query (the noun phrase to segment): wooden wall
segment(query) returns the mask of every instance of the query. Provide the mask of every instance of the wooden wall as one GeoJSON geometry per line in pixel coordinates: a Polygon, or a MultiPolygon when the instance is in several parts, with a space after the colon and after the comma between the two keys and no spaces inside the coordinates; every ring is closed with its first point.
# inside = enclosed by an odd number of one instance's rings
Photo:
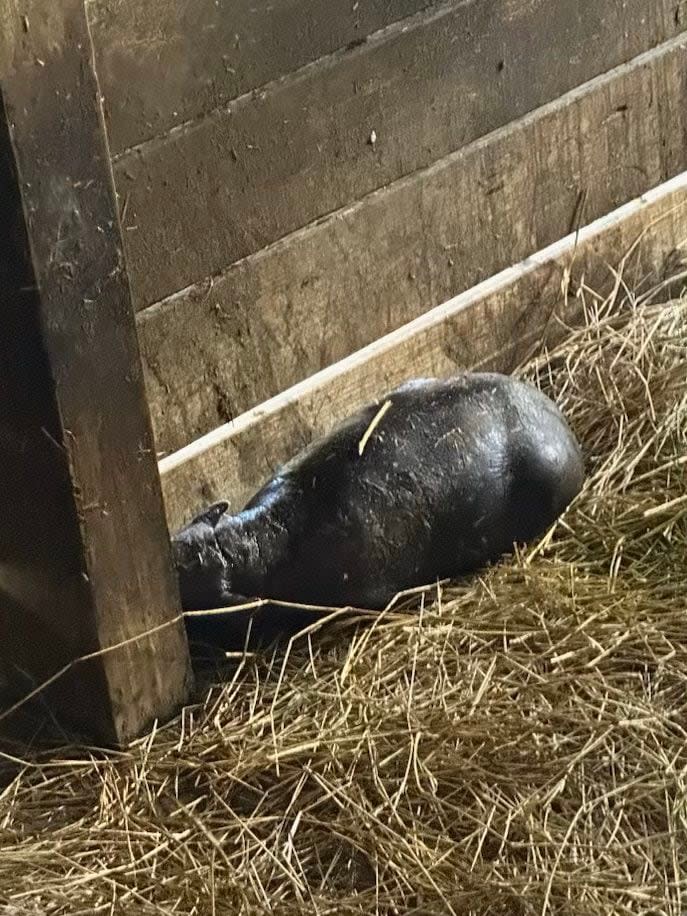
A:
{"type": "Polygon", "coordinates": [[[462,369],[512,372],[530,356],[561,337],[562,327],[580,319],[580,290],[586,287],[588,303],[598,293],[609,295],[618,282],[616,267],[623,263],[623,280],[632,289],[652,290],[663,283],[666,298],[684,291],[687,260],[687,171],[482,282],[249,411],[159,462],[168,519],[173,528],[187,520],[194,507],[228,497],[238,506],[243,504],[275,467],[305,443],[321,435],[353,411],[382,396],[412,375],[447,377],[462,369]]]}
{"type": "Polygon", "coordinates": [[[170,453],[570,231],[578,222],[589,222],[687,167],[687,4],[682,0],[470,0],[434,3],[423,0],[225,0],[91,0],[89,13],[106,113],[152,416],[159,453],[170,453]]]}

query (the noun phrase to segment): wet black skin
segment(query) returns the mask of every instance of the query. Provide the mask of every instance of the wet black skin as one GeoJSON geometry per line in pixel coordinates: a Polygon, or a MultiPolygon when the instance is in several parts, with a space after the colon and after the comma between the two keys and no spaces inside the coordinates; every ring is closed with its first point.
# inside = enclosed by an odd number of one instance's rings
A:
{"type": "MultiPolygon", "coordinates": [[[[584,466],[579,446],[558,408],[535,388],[505,375],[468,373],[448,380],[422,379],[409,382],[359,412],[287,463],[236,516],[227,514],[225,502],[206,509],[172,539],[184,609],[197,610],[222,607],[254,597],[317,605],[383,609],[400,590],[472,573],[544,532],[568,506],[584,484],[584,466]],[[359,455],[359,443],[386,400],[392,402],[359,455]]],[[[246,619],[234,615],[230,621],[215,617],[190,619],[191,637],[232,642],[245,632],[246,619]]],[[[260,619],[275,633],[299,625],[293,616],[271,607],[260,619]]]]}

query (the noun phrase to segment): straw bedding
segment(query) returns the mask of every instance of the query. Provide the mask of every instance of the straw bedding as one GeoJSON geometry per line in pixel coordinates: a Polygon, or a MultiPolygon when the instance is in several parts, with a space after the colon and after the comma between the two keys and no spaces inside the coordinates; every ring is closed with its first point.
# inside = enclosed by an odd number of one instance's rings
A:
{"type": "Polygon", "coordinates": [[[543,541],[477,578],[404,598],[372,625],[356,629],[337,624],[271,657],[249,656],[233,660],[227,677],[177,722],[121,754],[105,756],[65,748],[55,760],[30,759],[0,797],[0,914],[165,914],[221,916],[234,913],[317,914],[682,914],[687,907],[687,300],[660,305],[625,290],[621,281],[605,301],[584,291],[586,320],[559,345],[522,369],[561,404],[585,447],[590,474],[582,496],[543,541]]]}

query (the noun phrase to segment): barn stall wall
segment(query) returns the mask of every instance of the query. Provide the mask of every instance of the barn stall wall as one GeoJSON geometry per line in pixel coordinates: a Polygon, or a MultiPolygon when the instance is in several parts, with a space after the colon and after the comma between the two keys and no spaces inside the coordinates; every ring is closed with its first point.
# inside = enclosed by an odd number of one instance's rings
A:
{"type": "Polygon", "coordinates": [[[208,3],[193,11],[177,1],[95,0],[89,7],[105,104],[146,379],[159,452],[168,454],[501,269],[641,193],[686,167],[683,10],[677,1],[487,0],[433,4],[280,0],[269,7],[237,2],[208,3]]]}
{"type": "Polygon", "coordinates": [[[160,466],[168,517],[173,527],[182,524],[191,506],[203,502],[209,494],[229,494],[237,505],[243,505],[261,481],[300,444],[321,435],[352,412],[414,375],[446,377],[464,368],[508,372],[560,335],[561,327],[570,326],[579,318],[578,290],[609,291],[617,281],[616,273],[608,268],[627,256],[624,282],[650,287],[655,284],[680,287],[678,278],[687,257],[687,172],[659,187],[438,306],[346,358],[321,371],[161,461],[160,466]]]}
{"type": "MultiPolygon", "coordinates": [[[[74,600],[58,624],[52,611],[58,594],[49,578],[12,611],[13,649],[0,648],[0,695],[18,646],[34,682],[52,674],[81,651],[125,645],[93,663],[82,719],[98,738],[122,741],[179,704],[189,689],[188,660],[179,627],[151,429],[155,438],[168,524],[176,527],[204,502],[227,494],[237,507],[275,465],[357,405],[410,375],[479,365],[509,370],[540,335],[568,282],[582,272],[602,283],[605,261],[616,259],[649,219],[659,226],[637,264],[659,277],[687,232],[684,178],[620,210],[615,209],[686,169],[686,8],[682,0],[578,0],[474,0],[432,4],[422,0],[282,0],[260,5],[244,0],[92,0],[84,7],[80,0],[0,0],[0,77],[8,168],[1,179],[19,197],[25,276],[10,276],[10,314],[30,291],[47,366],[38,397],[63,474],[46,478],[46,502],[69,518],[73,540],[61,545],[63,566],[85,574],[87,601],[74,600]],[[84,245],[71,248],[68,274],[58,270],[65,226],[53,189],[69,185],[84,245]],[[45,624],[82,636],[31,654],[45,624]],[[559,245],[498,275],[558,239],[559,245]],[[108,401],[104,424],[90,410],[108,401]],[[118,363],[107,353],[117,340],[118,363]],[[82,434],[74,441],[70,416],[82,434]]],[[[30,474],[40,468],[46,444],[29,468],[5,464],[4,490],[31,504],[30,474]]],[[[31,573],[45,568],[6,521],[3,544],[26,549],[20,560],[31,573]]],[[[9,379],[28,343],[15,326],[19,346],[6,374],[9,379]]],[[[74,679],[61,711],[85,688],[74,679]]]]}

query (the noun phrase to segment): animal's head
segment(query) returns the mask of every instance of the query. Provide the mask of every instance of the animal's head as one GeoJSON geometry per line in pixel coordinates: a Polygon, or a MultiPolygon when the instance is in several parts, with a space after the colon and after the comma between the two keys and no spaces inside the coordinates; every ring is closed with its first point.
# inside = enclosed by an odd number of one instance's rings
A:
{"type": "Polygon", "coordinates": [[[205,510],[172,538],[172,551],[180,589],[182,606],[186,610],[201,610],[221,606],[230,592],[230,572],[228,563],[217,543],[215,528],[219,520],[229,507],[225,501],[214,505],[205,510]]]}

